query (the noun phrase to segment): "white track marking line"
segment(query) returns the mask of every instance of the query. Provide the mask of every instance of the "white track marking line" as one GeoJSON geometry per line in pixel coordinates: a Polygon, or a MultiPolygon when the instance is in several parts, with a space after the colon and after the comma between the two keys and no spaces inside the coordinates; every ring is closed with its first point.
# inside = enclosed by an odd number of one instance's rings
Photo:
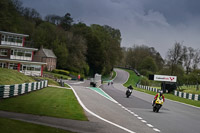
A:
{"type": "Polygon", "coordinates": [[[148,122],[144,120],[140,120],[144,123],[146,123],[148,122]]]}
{"type": "Polygon", "coordinates": [[[143,118],[140,117],[136,117],[140,120],[143,118]]]}
{"type": "Polygon", "coordinates": [[[80,104],[84,109],[85,110],[89,113],[98,118],[106,122],[119,128],[130,133],[135,133],[135,132],[128,129],[117,124],[107,120],[99,116],[88,109],[86,107],[82,102],[78,96],[76,92],[73,88],[73,87],[70,86],[72,89],[77,99],[80,104]]]}
{"type": "Polygon", "coordinates": [[[160,132],[160,130],[156,128],[153,128],[154,131],[160,132]]]}
{"type": "Polygon", "coordinates": [[[154,127],[154,126],[150,124],[145,124],[150,127],[154,127]]]}

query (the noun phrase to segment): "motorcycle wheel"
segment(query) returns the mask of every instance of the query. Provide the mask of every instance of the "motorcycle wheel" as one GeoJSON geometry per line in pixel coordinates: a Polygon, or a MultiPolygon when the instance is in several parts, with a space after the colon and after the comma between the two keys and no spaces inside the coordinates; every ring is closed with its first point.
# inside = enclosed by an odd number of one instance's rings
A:
{"type": "Polygon", "coordinates": [[[156,110],[155,106],[154,108],[153,106],[153,112],[157,111],[156,110]]]}
{"type": "Polygon", "coordinates": [[[156,111],[158,114],[160,107],[160,105],[157,105],[157,109],[156,111]]]}

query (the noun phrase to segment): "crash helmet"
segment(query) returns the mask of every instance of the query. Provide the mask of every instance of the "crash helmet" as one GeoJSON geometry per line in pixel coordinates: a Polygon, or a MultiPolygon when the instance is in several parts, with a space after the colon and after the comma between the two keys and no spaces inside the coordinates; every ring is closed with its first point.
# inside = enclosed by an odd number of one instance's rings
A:
{"type": "Polygon", "coordinates": [[[159,91],[160,95],[161,96],[162,96],[163,92],[162,90],[159,91]]]}

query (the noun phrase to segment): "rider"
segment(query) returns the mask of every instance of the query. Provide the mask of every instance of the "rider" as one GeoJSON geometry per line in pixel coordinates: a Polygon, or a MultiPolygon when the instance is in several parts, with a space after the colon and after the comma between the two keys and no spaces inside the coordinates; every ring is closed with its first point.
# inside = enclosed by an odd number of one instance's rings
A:
{"type": "Polygon", "coordinates": [[[165,97],[164,99],[163,91],[160,91],[159,94],[158,92],[154,98],[153,105],[151,106],[154,106],[155,102],[157,99],[157,98],[162,97],[164,102],[165,102],[165,97]]]}

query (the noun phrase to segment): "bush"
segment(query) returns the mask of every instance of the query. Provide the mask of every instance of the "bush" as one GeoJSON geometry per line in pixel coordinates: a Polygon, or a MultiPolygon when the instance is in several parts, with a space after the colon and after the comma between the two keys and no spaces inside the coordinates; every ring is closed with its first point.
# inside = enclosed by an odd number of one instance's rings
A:
{"type": "Polygon", "coordinates": [[[147,77],[142,77],[141,81],[141,85],[143,85],[150,86],[150,82],[147,77]]]}
{"type": "Polygon", "coordinates": [[[69,71],[64,70],[54,69],[52,72],[54,73],[66,75],[68,76],[69,75],[69,71]]]}

